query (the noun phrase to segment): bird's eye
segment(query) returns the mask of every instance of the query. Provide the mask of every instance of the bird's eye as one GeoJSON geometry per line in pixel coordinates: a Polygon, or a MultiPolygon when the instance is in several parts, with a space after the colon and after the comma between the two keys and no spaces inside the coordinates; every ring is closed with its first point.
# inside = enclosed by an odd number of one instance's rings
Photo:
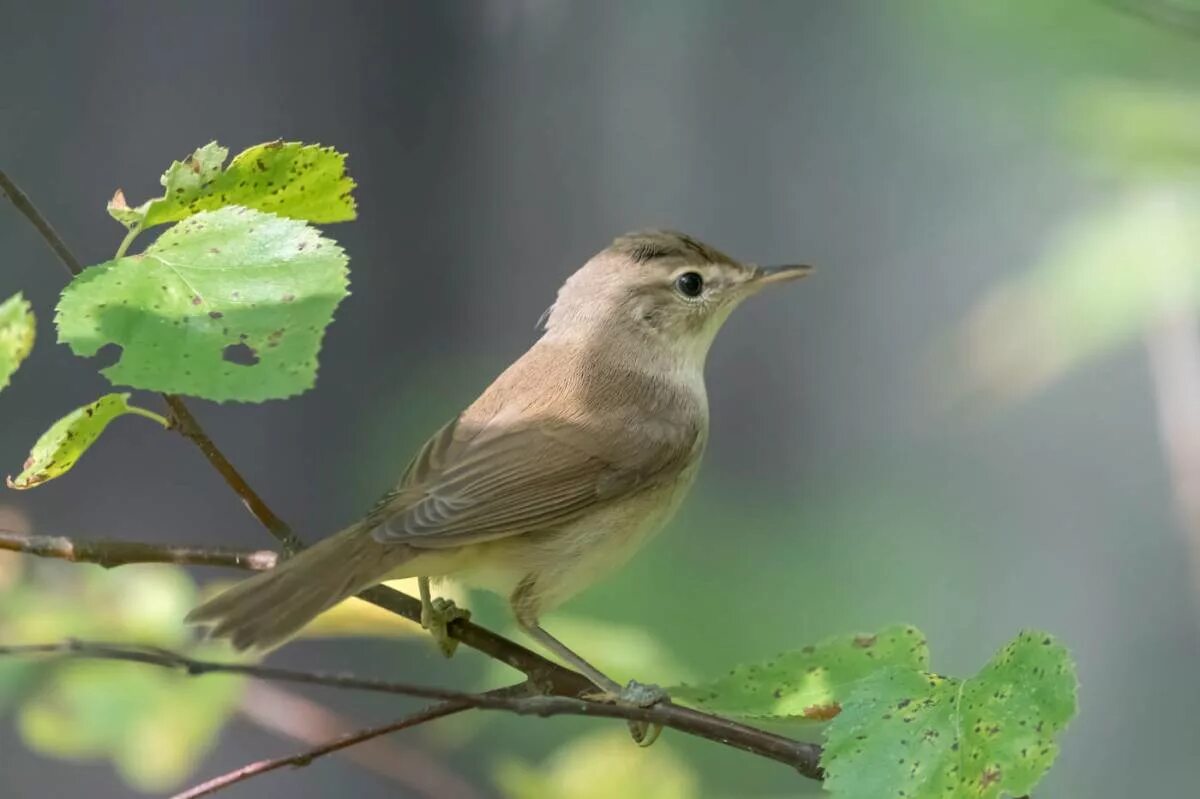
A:
{"type": "Polygon", "coordinates": [[[703,289],[703,279],[698,273],[692,272],[687,272],[680,275],[676,278],[675,285],[678,291],[685,296],[694,298],[700,295],[703,289]]]}

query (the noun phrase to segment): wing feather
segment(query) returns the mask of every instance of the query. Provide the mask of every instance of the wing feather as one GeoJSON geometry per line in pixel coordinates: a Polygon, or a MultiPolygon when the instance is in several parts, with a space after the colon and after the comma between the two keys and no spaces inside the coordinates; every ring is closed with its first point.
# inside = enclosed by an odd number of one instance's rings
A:
{"type": "Polygon", "coordinates": [[[554,529],[575,520],[600,505],[652,485],[674,479],[689,462],[700,428],[679,429],[676,435],[639,438],[633,431],[621,430],[600,439],[598,431],[565,421],[531,421],[501,431],[461,429],[455,421],[445,426],[428,441],[406,471],[396,490],[376,507],[374,535],[378,541],[427,548],[454,547],[502,537],[554,529]],[[596,453],[596,440],[606,440],[605,454],[596,453]]]}

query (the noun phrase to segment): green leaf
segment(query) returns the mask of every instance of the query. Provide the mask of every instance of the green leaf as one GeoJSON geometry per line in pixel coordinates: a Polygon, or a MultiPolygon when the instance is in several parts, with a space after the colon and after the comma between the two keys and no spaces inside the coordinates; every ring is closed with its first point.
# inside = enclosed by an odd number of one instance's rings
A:
{"type": "MultiPolygon", "coordinates": [[[[0,660],[0,704],[12,706],[12,715],[25,742],[36,751],[55,758],[108,760],[132,788],[160,794],[175,786],[194,769],[214,743],[239,702],[246,680],[232,675],[195,675],[130,662],[28,658],[0,660]]],[[[0,588],[0,639],[6,644],[38,643],[76,637],[180,650],[202,661],[253,662],[249,656],[234,654],[223,642],[194,643],[194,632],[183,623],[184,613],[197,602],[197,590],[191,578],[181,567],[143,564],[108,570],[99,567],[45,561],[15,587],[0,588]]]]}
{"type": "Polygon", "coordinates": [[[822,759],[828,792],[843,799],[875,799],[882,796],[903,796],[907,799],[988,798],[1029,793],[1051,765],[1058,752],[1056,737],[1075,713],[1077,681],[1072,661],[1064,648],[1045,633],[1026,631],[1003,648],[975,677],[961,681],[901,667],[886,670],[861,681],[827,731],[827,741],[822,759]]]}
{"type": "Polygon", "coordinates": [[[123,352],[117,363],[100,371],[113,383],[216,400],[258,401],[286,397],[308,390],[314,383],[321,340],[338,304],[347,294],[347,259],[340,247],[304,223],[236,206],[198,214],[168,230],[141,255],[128,256],[88,268],[65,288],[57,309],[58,338],[80,356],[90,357],[106,344],[121,345],[123,352]]]}
{"type": "Polygon", "coordinates": [[[120,190],[108,205],[109,214],[128,227],[146,228],[183,219],[203,211],[238,205],[317,223],[350,221],[356,217],[356,205],[351,193],[356,184],[345,172],[345,155],[331,148],[294,142],[275,141],[254,146],[241,153],[222,171],[229,150],[213,142],[200,148],[186,160],[174,162],[161,178],[164,196],[147,201],[136,208],[129,208],[120,190]]]}
{"type": "Polygon", "coordinates": [[[54,423],[35,443],[21,473],[16,478],[8,477],[6,482],[9,488],[20,490],[32,488],[60,476],[70,470],[116,417],[131,413],[146,416],[166,425],[166,420],[156,414],[128,404],[129,393],[107,394],[92,403],[76,409],[54,423]]]}
{"type": "Polygon", "coordinates": [[[725,677],[695,686],[682,685],[668,689],[672,699],[720,714],[756,718],[804,718],[821,721],[834,717],[849,694],[862,679],[887,667],[898,666],[920,671],[929,667],[929,653],[925,638],[915,627],[895,626],[873,635],[842,635],[829,638],[815,645],[783,653],[761,663],[737,666],[725,677]]]}
{"type": "Polygon", "coordinates": [[[80,758],[102,756],[138,716],[146,711],[149,698],[145,689],[152,684],[156,676],[136,664],[99,661],[78,661],[65,664],[56,669],[43,689],[22,706],[18,715],[18,725],[26,744],[36,751],[60,757],[80,758]]]}
{"type": "Polygon", "coordinates": [[[36,326],[30,303],[26,301],[21,293],[17,293],[0,304],[0,389],[7,387],[13,374],[31,350],[34,342],[36,326]]]}
{"type": "MultiPolygon", "coordinates": [[[[143,792],[160,793],[176,786],[193,771],[199,762],[215,744],[222,728],[236,708],[245,686],[245,678],[231,675],[205,675],[199,678],[182,673],[158,671],[149,675],[143,667],[141,671],[144,698],[152,699],[143,712],[121,731],[121,736],[115,740],[111,755],[118,770],[129,785],[143,792]]],[[[234,657],[224,645],[209,645],[189,652],[196,659],[211,659],[226,662],[247,661],[246,656],[234,657]]]]}
{"type": "MultiPolygon", "coordinates": [[[[229,675],[193,676],[128,662],[79,661],[59,665],[17,713],[17,724],[25,743],[32,749],[49,756],[76,759],[110,758],[129,785],[145,792],[162,792],[180,783],[214,744],[219,732],[237,705],[244,687],[244,678],[229,675]]],[[[226,649],[207,648],[191,652],[197,659],[212,655],[231,661],[226,649]]]]}

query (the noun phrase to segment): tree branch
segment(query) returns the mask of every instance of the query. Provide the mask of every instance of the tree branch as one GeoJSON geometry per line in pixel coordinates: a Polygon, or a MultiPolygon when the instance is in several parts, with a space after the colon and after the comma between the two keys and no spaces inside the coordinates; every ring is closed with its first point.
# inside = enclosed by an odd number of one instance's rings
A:
{"type": "Polygon", "coordinates": [[[249,485],[244,478],[211,440],[190,411],[183,399],[177,395],[163,394],[169,408],[172,427],[189,440],[193,442],[256,519],[282,546],[286,554],[291,555],[301,550],[304,545],[285,522],[281,519],[249,485]]]}
{"type": "Polygon", "coordinates": [[[61,238],[24,193],[7,175],[4,171],[0,169],[0,188],[9,198],[20,213],[27,218],[58,257],[73,277],[82,271],[83,267],[61,238]]]}
{"type": "Polygon", "coordinates": [[[286,766],[304,767],[310,764],[314,759],[372,739],[469,709],[473,706],[463,701],[448,701],[438,703],[384,725],[367,728],[343,735],[317,746],[290,756],[257,761],[204,782],[180,793],[175,794],[171,799],[194,799],[214,793],[232,785],[286,766]]]}
{"type": "MultiPolygon", "coordinates": [[[[362,737],[357,745],[335,750],[325,749],[326,744],[339,740],[358,730],[360,726],[312,699],[273,683],[256,681],[246,687],[237,711],[241,717],[263,729],[311,748],[305,762],[332,751],[336,751],[355,764],[402,787],[406,793],[431,799],[481,799],[481,794],[468,780],[453,771],[438,757],[417,747],[382,738],[362,737]]],[[[372,729],[390,732],[393,724],[372,729]]]]}
{"type": "Polygon", "coordinates": [[[791,766],[804,776],[819,780],[824,777],[819,762],[821,749],[819,745],[790,739],[728,719],[665,702],[648,707],[609,703],[577,697],[544,695],[528,683],[487,693],[473,693],[348,675],[298,671],[265,666],[197,660],[166,649],[95,642],[69,641],[47,644],[0,646],[0,656],[49,655],[134,662],[183,671],[192,676],[217,673],[234,674],[262,679],[433,699],[449,703],[462,703],[467,707],[546,717],[561,715],[613,718],[655,724],[719,743],[791,766]]]}
{"type": "Polygon", "coordinates": [[[108,568],[141,563],[168,563],[182,565],[223,566],[259,571],[273,568],[278,558],[277,553],[269,550],[240,550],[216,547],[168,546],[108,539],[78,540],[60,536],[31,535],[8,530],[0,530],[0,549],[81,563],[93,563],[108,568]]]}

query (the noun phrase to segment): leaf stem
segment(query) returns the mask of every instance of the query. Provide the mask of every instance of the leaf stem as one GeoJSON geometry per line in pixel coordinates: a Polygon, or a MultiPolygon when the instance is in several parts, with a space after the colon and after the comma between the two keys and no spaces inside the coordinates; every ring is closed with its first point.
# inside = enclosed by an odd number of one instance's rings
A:
{"type": "Polygon", "coordinates": [[[140,224],[136,224],[128,230],[126,235],[122,240],[114,256],[114,259],[122,258],[133,241],[141,231],[140,224]]]}
{"type": "Polygon", "coordinates": [[[170,420],[163,416],[148,409],[139,406],[127,404],[126,408],[128,412],[153,420],[165,428],[169,429],[171,424],[170,420]]]}

